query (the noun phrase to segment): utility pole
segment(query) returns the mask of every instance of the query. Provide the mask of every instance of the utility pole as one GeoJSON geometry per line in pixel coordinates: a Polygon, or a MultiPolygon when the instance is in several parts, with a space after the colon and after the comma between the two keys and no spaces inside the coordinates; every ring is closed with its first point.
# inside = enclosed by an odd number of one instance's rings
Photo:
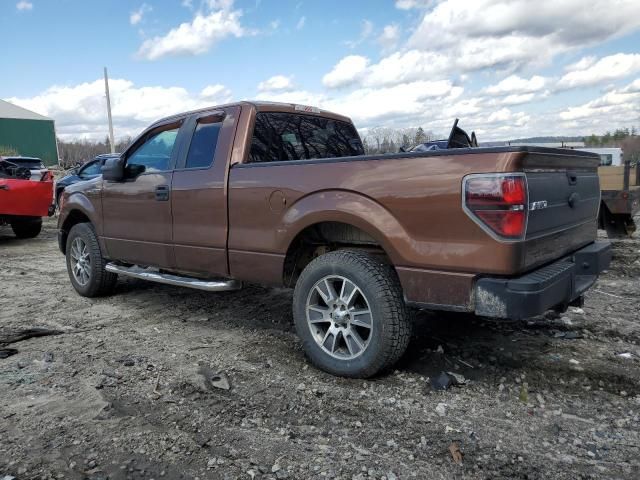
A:
{"type": "Polygon", "coordinates": [[[109,131],[110,149],[111,153],[115,153],[115,149],[113,128],[110,97],[108,81],[107,69],[108,68],[104,67],[104,72],[105,88],[107,105],[108,119],[109,127],[109,131]]]}

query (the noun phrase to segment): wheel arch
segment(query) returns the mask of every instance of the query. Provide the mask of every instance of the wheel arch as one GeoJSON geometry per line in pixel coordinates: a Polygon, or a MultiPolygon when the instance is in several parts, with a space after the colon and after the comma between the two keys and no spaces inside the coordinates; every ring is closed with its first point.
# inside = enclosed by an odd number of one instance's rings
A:
{"type": "Polygon", "coordinates": [[[98,212],[97,212],[93,202],[83,194],[79,192],[73,192],[65,199],[60,214],[58,223],[59,233],[59,246],[63,254],[66,254],[66,240],[71,229],[75,225],[79,223],[90,223],[100,239],[101,231],[98,212]]]}
{"type": "Polygon", "coordinates": [[[384,256],[387,262],[393,265],[402,263],[402,256],[397,247],[409,235],[389,210],[375,200],[363,194],[347,190],[324,190],[305,196],[290,206],[283,218],[283,227],[280,231],[281,236],[281,251],[286,252],[283,267],[282,277],[284,285],[292,285],[302,268],[317,255],[309,252],[317,247],[326,247],[330,250],[346,248],[374,249],[384,256]],[[304,256],[300,254],[301,245],[305,245],[304,256]]]}

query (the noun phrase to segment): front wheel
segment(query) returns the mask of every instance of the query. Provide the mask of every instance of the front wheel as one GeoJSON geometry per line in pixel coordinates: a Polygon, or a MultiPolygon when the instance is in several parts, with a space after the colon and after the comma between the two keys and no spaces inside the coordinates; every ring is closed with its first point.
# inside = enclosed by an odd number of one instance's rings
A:
{"type": "Polygon", "coordinates": [[[17,238],[24,239],[35,238],[40,234],[42,227],[42,219],[38,217],[34,218],[29,218],[15,221],[11,223],[12,229],[17,238]]]}
{"type": "Polygon", "coordinates": [[[319,368],[335,375],[358,378],[367,378],[392,365],[402,356],[409,342],[411,327],[409,311],[404,302],[399,280],[393,268],[372,255],[355,250],[340,250],[325,254],[313,260],[303,271],[296,284],[293,302],[294,316],[297,332],[303,343],[304,350],[312,362],[319,368]]]}
{"type": "Polygon", "coordinates": [[[70,231],[66,242],[66,261],[69,277],[74,288],[81,295],[87,297],[94,297],[106,295],[112,292],[117,280],[117,275],[105,270],[106,262],[102,255],[97,237],[91,225],[87,223],[80,223],[73,226],[70,231]]]}

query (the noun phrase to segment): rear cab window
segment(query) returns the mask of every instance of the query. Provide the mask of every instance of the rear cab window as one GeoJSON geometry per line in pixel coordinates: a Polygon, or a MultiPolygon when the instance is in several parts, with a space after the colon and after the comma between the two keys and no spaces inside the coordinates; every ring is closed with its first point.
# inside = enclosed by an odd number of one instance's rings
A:
{"type": "Polygon", "coordinates": [[[325,117],[309,115],[278,112],[257,112],[248,163],[254,163],[331,158],[364,155],[364,149],[359,136],[354,126],[350,123],[325,117]]]}
{"type": "Polygon", "coordinates": [[[212,115],[197,119],[195,129],[191,139],[186,159],[185,168],[207,168],[211,166],[215,156],[215,152],[222,123],[221,115],[212,115]]]}

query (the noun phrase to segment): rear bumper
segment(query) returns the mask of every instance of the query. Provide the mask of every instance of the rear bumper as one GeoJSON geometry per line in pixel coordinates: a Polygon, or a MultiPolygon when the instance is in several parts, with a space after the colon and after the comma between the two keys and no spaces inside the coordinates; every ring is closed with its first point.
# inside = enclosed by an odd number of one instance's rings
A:
{"type": "Polygon", "coordinates": [[[522,276],[513,278],[503,278],[487,277],[478,279],[475,284],[474,293],[474,311],[478,315],[500,318],[522,319],[539,315],[552,308],[565,307],[577,299],[592,286],[601,272],[608,268],[611,260],[611,250],[609,242],[599,240],[553,263],[535,270],[522,276]]]}

